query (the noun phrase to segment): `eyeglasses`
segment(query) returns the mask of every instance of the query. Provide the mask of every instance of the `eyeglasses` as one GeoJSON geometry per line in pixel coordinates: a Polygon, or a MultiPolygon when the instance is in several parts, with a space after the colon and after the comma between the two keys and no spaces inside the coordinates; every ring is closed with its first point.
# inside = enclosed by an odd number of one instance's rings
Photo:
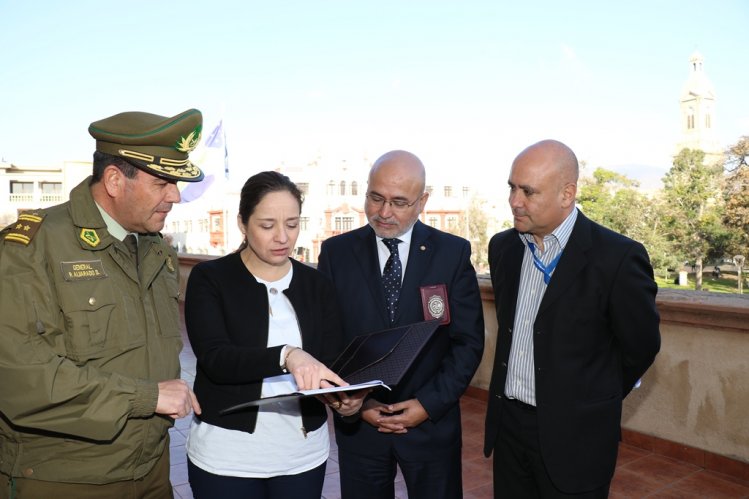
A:
{"type": "Polygon", "coordinates": [[[417,199],[410,203],[406,200],[402,199],[397,199],[389,200],[377,194],[371,193],[367,193],[365,196],[368,202],[379,208],[383,207],[386,203],[390,205],[391,209],[395,211],[403,211],[413,206],[424,197],[423,192],[417,199]]]}

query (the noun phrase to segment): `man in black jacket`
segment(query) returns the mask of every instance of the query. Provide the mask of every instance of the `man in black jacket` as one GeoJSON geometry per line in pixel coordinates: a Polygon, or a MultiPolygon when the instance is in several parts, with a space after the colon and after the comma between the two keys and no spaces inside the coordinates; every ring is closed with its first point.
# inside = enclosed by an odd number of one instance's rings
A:
{"type": "Polygon", "coordinates": [[[489,261],[499,327],[486,421],[485,450],[487,457],[494,451],[494,497],[607,497],[617,458],[622,401],[651,364],[660,347],[659,316],[655,306],[656,286],[646,250],[636,242],[591,221],[574,207],[578,175],[578,160],[567,146],[549,139],[527,147],[513,162],[508,184],[515,228],[494,235],[489,244],[489,261]]]}

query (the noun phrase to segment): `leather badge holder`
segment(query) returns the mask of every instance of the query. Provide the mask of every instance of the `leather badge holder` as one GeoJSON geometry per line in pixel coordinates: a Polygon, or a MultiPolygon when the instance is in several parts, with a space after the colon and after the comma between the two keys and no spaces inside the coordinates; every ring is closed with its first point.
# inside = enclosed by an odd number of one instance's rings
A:
{"type": "Polygon", "coordinates": [[[435,285],[429,285],[420,287],[424,317],[425,320],[441,319],[440,325],[446,325],[450,323],[450,314],[446,284],[437,284],[435,285]]]}

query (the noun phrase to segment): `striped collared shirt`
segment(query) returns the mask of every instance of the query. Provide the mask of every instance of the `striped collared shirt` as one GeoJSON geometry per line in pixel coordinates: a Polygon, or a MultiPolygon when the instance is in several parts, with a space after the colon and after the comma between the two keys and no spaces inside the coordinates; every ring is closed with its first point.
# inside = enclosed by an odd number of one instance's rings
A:
{"type": "MultiPolygon", "coordinates": [[[[520,279],[508,366],[508,372],[505,385],[505,393],[508,397],[517,399],[531,405],[536,405],[533,337],[533,328],[536,316],[546,289],[543,272],[534,265],[532,253],[528,243],[534,243],[533,236],[529,234],[519,234],[525,247],[520,279]]],[[[563,222],[550,234],[545,236],[543,240],[544,252],[536,246],[536,255],[544,265],[549,265],[564,249],[568,241],[576,220],[578,211],[574,209],[563,222]]]]}

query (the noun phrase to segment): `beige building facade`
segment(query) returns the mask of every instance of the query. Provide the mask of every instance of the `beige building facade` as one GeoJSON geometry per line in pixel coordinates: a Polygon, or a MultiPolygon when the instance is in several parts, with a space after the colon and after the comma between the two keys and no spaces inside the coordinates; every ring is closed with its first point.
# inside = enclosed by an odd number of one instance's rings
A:
{"type": "Polygon", "coordinates": [[[24,211],[46,208],[67,201],[70,190],[90,174],[92,170],[92,162],[66,162],[58,166],[31,166],[0,162],[0,227],[4,227],[16,220],[18,214],[24,211]]]}

